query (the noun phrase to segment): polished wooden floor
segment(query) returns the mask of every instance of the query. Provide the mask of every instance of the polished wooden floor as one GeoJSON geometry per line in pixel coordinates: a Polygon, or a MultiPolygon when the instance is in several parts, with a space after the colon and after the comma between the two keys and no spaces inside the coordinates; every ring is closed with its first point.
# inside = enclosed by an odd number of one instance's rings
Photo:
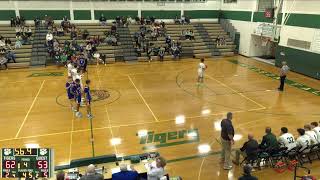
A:
{"type": "MultiPolygon", "coordinates": [[[[139,130],[154,131],[154,134],[192,129],[198,129],[199,135],[199,142],[168,144],[179,140],[167,140],[166,145],[160,148],[159,143],[152,143],[158,152],[170,161],[166,169],[170,174],[182,176],[184,180],[196,180],[237,179],[241,173],[241,167],[236,167],[230,171],[224,171],[219,164],[219,130],[216,126],[228,111],[234,112],[234,123],[239,140],[235,144],[234,149],[240,147],[246,139],[248,133],[252,132],[259,141],[264,133],[264,127],[269,126],[273,128],[274,133],[278,135],[282,126],[287,126],[292,133],[297,134],[296,129],[307,123],[320,120],[320,97],[296,88],[287,86],[283,94],[275,90],[280,82],[228,61],[234,59],[244,63],[250,64],[269,72],[277,73],[278,69],[272,66],[239,56],[227,58],[209,59],[205,62],[208,66],[206,73],[205,86],[197,88],[196,82],[198,59],[188,59],[177,62],[158,62],[127,64],[121,63],[105,66],[90,66],[88,76],[92,83],[92,90],[107,90],[110,97],[93,103],[93,114],[94,138],[96,155],[112,154],[127,155],[136,154],[145,152],[137,134],[139,130]],[[203,157],[199,157],[198,146],[202,144],[210,144],[212,154],[203,157]],[[121,143],[113,147],[110,142],[111,138],[121,138],[121,143]],[[185,123],[176,124],[176,116],[185,116],[185,123]]],[[[24,147],[28,144],[38,144],[42,147],[54,148],[56,165],[66,164],[72,159],[91,156],[90,127],[89,121],[85,117],[81,119],[75,118],[69,107],[66,99],[64,86],[66,79],[66,72],[64,68],[49,67],[41,69],[0,70],[0,85],[1,89],[0,98],[0,147],[24,147]],[[43,73],[46,72],[64,72],[64,76],[50,76],[28,77],[33,73],[43,73]]],[[[280,174],[269,168],[253,173],[261,179],[292,179],[293,175],[290,171],[280,174]]],[[[319,81],[290,72],[288,78],[297,82],[305,84],[316,89],[320,89],[319,81]]],[[[313,175],[320,177],[320,163],[316,162],[311,165],[313,175]]],[[[85,114],[85,108],[80,109],[85,114]]],[[[185,137],[180,140],[189,140],[185,137]]]]}

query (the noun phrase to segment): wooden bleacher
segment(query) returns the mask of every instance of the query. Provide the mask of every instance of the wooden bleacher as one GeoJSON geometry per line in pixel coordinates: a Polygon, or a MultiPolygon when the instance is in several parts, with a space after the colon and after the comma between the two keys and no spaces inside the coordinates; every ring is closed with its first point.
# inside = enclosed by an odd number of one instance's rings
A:
{"type": "MultiPolygon", "coordinates": [[[[8,63],[8,68],[24,68],[29,67],[30,62],[32,54],[32,45],[26,45],[22,45],[22,47],[18,49],[15,49],[14,52],[16,55],[16,62],[18,63],[14,63],[12,62],[8,63]]],[[[15,27],[11,27],[8,25],[0,25],[0,35],[4,37],[4,38],[8,38],[10,39],[12,43],[12,47],[14,47],[14,46],[16,39],[15,27]]],[[[32,25],[31,28],[33,32],[33,34],[31,38],[32,39],[34,34],[34,28],[32,25]]],[[[29,42],[32,44],[32,40],[29,42]]],[[[28,24],[25,26],[29,26],[28,24]]]]}

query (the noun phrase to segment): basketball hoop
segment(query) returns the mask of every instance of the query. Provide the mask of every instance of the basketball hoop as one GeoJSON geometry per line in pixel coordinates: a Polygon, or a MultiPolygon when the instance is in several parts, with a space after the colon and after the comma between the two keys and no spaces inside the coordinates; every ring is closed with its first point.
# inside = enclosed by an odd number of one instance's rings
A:
{"type": "Polygon", "coordinates": [[[265,37],[261,36],[261,46],[266,47],[271,40],[271,38],[267,37],[265,37]]]}

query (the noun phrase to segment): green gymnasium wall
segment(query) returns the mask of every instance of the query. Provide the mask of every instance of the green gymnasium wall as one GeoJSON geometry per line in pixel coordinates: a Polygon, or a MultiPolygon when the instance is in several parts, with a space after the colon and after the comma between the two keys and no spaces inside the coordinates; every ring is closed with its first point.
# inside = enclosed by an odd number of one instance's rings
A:
{"type": "Polygon", "coordinates": [[[203,18],[204,19],[213,18],[215,19],[219,17],[219,11],[217,10],[194,10],[190,11],[186,10],[185,12],[184,10],[184,15],[185,15],[191,18],[192,19],[199,19],[203,18]]]}
{"type": "Polygon", "coordinates": [[[223,9],[220,13],[220,17],[226,19],[236,20],[243,21],[251,21],[251,13],[252,15],[251,11],[223,11],[223,9]]]}
{"type": "Polygon", "coordinates": [[[12,18],[10,17],[15,17],[16,15],[15,16],[15,11],[13,10],[0,10],[0,20],[6,21],[4,20],[9,20],[12,18]]]}
{"type": "Polygon", "coordinates": [[[299,73],[318,79],[320,79],[320,54],[315,53],[292,48],[283,46],[278,46],[276,50],[276,66],[279,67],[281,66],[281,62],[283,61],[287,61],[288,65],[292,71],[299,73]],[[280,54],[285,54],[284,56],[280,54]]]}
{"type": "Polygon", "coordinates": [[[153,16],[157,19],[173,19],[177,16],[180,17],[181,13],[181,11],[161,11],[163,10],[157,11],[147,11],[143,10],[142,9],[141,14],[144,17],[148,17],[149,15],[149,17],[153,16]]]}
{"type": "Polygon", "coordinates": [[[101,14],[105,14],[103,15],[108,19],[106,20],[110,19],[114,19],[118,16],[131,16],[132,18],[136,18],[134,17],[138,16],[138,11],[136,10],[112,10],[114,11],[110,10],[96,10],[94,11],[95,17],[95,19],[98,20],[100,18],[101,14]]]}
{"type": "Polygon", "coordinates": [[[311,14],[291,14],[288,19],[286,25],[295,26],[311,28],[320,28],[320,13],[319,15],[311,14]]]}
{"type": "Polygon", "coordinates": [[[91,20],[91,11],[89,10],[75,10],[73,11],[74,15],[74,20],[91,20]]]}
{"type": "Polygon", "coordinates": [[[50,16],[55,20],[62,20],[64,16],[67,16],[69,20],[70,18],[70,11],[68,10],[21,10],[19,11],[20,15],[21,16],[22,16],[27,20],[33,20],[37,17],[42,18],[46,15],[50,16]]]}

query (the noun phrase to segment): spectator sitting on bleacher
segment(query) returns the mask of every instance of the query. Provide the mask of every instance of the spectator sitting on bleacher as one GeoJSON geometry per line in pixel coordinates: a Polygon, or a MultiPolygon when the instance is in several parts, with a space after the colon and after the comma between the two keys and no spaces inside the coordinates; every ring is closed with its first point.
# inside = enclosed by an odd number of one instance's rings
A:
{"type": "Polygon", "coordinates": [[[21,48],[22,47],[21,38],[19,35],[18,37],[16,37],[15,45],[15,49],[21,48]]]}
{"type": "Polygon", "coordinates": [[[166,45],[167,43],[170,49],[171,46],[171,41],[172,41],[170,36],[166,36],[165,41],[166,45]]]}
{"type": "Polygon", "coordinates": [[[71,29],[70,36],[71,39],[76,39],[77,37],[77,32],[75,28],[76,27],[72,27],[71,29]]]}
{"type": "Polygon", "coordinates": [[[140,24],[140,19],[137,15],[137,17],[135,17],[135,20],[136,24],[140,24]]]}
{"type": "Polygon", "coordinates": [[[182,19],[179,19],[177,15],[176,15],[174,20],[174,24],[181,24],[180,20],[182,19]]]}
{"type": "Polygon", "coordinates": [[[147,47],[147,55],[149,63],[151,60],[152,62],[151,53],[153,52],[153,48],[151,47],[147,47]]]}
{"type": "Polygon", "coordinates": [[[20,36],[22,33],[22,28],[20,26],[16,26],[15,28],[16,36],[20,36]]]}
{"type": "Polygon", "coordinates": [[[112,174],[112,180],[138,180],[139,176],[138,172],[134,169],[133,165],[130,166],[131,170],[128,170],[127,165],[128,164],[120,164],[120,172],[112,174]]]}
{"type": "Polygon", "coordinates": [[[279,145],[276,137],[271,131],[271,128],[270,127],[266,127],[265,131],[266,135],[264,135],[262,141],[259,146],[260,149],[267,151],[271,153],[272,153],[278,150],[279,149],[279,145]]]}
{"type": "Polygon", "coordinates": [[[5,54],[5,58],[9,61],[6,62],[10,62],[12,60],[15,64],[16,62],[16,56],[13,51],[12,49],[7,49],[5,54]]]}
{"type": "Polygon", "coordinates": [[[128,25],[132,23],[132,19],[129,15],[127,18],[127,23],[128,25]]]}
{"type": "Polygon", "coordinates": [[[32,30],[30,26],[29,25],[27,29],[26,27],[25,35],[26,34],[29,39],[32,35],[32,30]]]}
{"type": "Polygon", "coordinates": [[[100,25],[105,26],[106,26],[107,19],[105,18],[104,14],[101,14],[100,19],[99,17],[100,25]]]}
{"type": "Polygon", "coordinates": [[[190,18],[187,16],[185,16],[185,22],[186,24],[190,24],[191,22],[190,23],[190,18]]]}
{"type": "Polygon", "coordinates": [[[60,36],[58,34],[58,30],[56,29],[59,29],[55,26],[53,26],[52,29],[52,34],[55,36],[60,36]]]}
{"type": "Polygon", "coordinates": [[[142,49],[138,46],[136,46],[135,49],[136,52],[138,57],[142,57],[141,56],[142,49]]]}
{"type": "Polygon", "coordinates": [[[88,38],[89,34],[88,30],[86,29],[85,29],[82,34],[82,39],[84,40],[88,38]]]}
{"type": "Polygon", "coordinates": [[[2,52],[2,50],[0,50],[0,66],[4,65],[6,70],[8,70],[7,61],[7,60],[2,52]]]}
{"type": "Polygon", "coordinates": [[[3,47],[4,48],[6,44],[5,41],[5,40],[1,35],[0,40],[0,47],[3,47]]]}
{"type": "Polygon", "coordinates": [[[15,20],[12,16],[10,20],[10,25],[11,27],[15,27],[16,25],[15,20]]]}
{"type": "Polygon", "coordinates": [[[143,25],[145,24],[145,19],[142,15],[140,19],[140,24],[143,25]]]}
{"type": "Polygon", "coordinates": [[[311,140],[309,136],[305,134],[305,130],[301,128],[297,129],[298,134],[299,132],[299,138],[298,136],[296,143],[297,147],[301,153],[302,150],[303,151],[308,148],[311,144],[311,140]]]}
{"type": "Polygon", "coordinates": [[[82,180],[103,180],[104,178],[105,177],[101,174],[96,173],[95,168],[96,167],[92,164],[88,166],[86,171],[85,175],[84,175],[79,179],[82,180]]]}
{"type": "Polygon", "coordinates": [[[64,31],[62,26],[59,26],[57,29],[57,35],[60,36],[64,36],[64,31]]]}
{"type": "Polygon", "coordinates": [[[185,24],[185,16],[183,14],[180,19],[180,24],[185,24]]]}
{"type": "Polygon", "coordinates": [[[311,125],[313,129],[313,130],[317,135],[318,142],[320,139],[320,128],[318,122],[312,122],[311,125]]]}
{"type": "Polygon", "coordinates": [[[286,127],[282,127],[281,130],[281,134],[278,140],[280,147],[286,147],[288,151],[296,147],[296,144],[294,136],[290,133],[288,132],[288,128],[286,127]]]}
{"type": "Polygon", "coordinates": [[[55,52],[60,51],[60,47],[59,43],[57,39],[54,39],[53,42],[53,49],[55,52]]]}
{"type": "Polygon", "coordinates": [[[146,18],[146,25],[150,25],[151,23],[150,17],[148,15],[146,18]]]}
{"type": "Polygon", "coordinates": [[[188,29],[185,31],[185,39],[192,40],[194,39],[193,31],[188,29]]]}
{"type": "Polygon", "coordinates": [[[173,58],[176,59],[176,58],[180,58],[180,55],[181,51],[180,51],[175,43],[173,43],[171,49],[173,58]]]}
{"type": "Polygon", "coordinates": [[[52,27],[54,25],[54,21],[53,21],[52,17],[45,15],[44,20],[45,20],[45,24],[48,29],[52,27]]]}
{"type": "Polygon", "coordinates": [[[34,20],[35,27],[38,28],[40,26],[41,22],[40,18],[38,17],[37,16],[34,20]]]}
{"type": "Polygon", "coordinates": [[[63,27],[64,31],[68,32],[71,25],[69,20],[68,20],[67,16],[64,16],[63,20],[61,22],[61,26],[63,27]]]}
{"type": "Polygon", "coordinates": [[[49,46],[53,45],[53,33],[52,35],[51,31],[48,31],[47,35],[46,36],[46,42],[47,46],[49,46]]]}
{"type": "Polygon", "coordinates": [[[223,35],[218,35],[216,39],[216,45],[219,46],[225,45],[225,39],[223,35]]]}
{"type": "Polygon", "coordinates": [[[166,165],[166,160],[162,157],[157,157],[155,161],[151,163],[146,166],[147,168],[147,174],[148,178],[146,179],[151,180],[158,180],[164,176],[165,174],[164,168],[166,165]]]}
{"type": "Polygon", "coordinates": [[[304,126],[305,134],[308,135],[310,137],[311,143],[310,145],[317,144],[319,143],[319,140],[316,138],[318,138],[316,133],[312,130],[311,125],[307,124],[304,126]]]}
{"type": "Polygon", "coordinates": [[[86,50],[88,57],[89,60],[91,58],[93,53],[92,44],[91,42],[88,42],[86,46],[86,50]]]}
{"type": "Polygon", "coordinates": [[[115,34],[117,30],[116,24],[114,22],[111,27],[111,34],[115,34]]]}
{"type": "Polygon", "coordinates": [[[243,168],[243,176],[239,177],[238,180],[258,180],[258,178],[254,176],[251,175],[252,167],[249,165],[245,165],[243,168]]]}
{"type": "Polygon", "coordinates": [[[11,47],[11,43],[12,43],[10,39],[9,38],[5,38],[5,45],[6,49],[13,49],[11,47]]]}
{"type": "Polygon", "coordinates": [[[123,16],[121,18],[121,22],[122,26],[127,27],[128,26],[127,17],[123,16]]]}
{"type": "Polygon", "coordinates": [[[161,44],[161,47],[160,47],[158,55],[159,55],[160,61],[163,61],[165,53],[165,49],[161,44]]]}
{"type": "Polygon", "coordinates": [[[16,26],[18,26],[22,25],[21,20],[19,16],[16,16],[15,21],[16,26]]]}
{"type": "Polygon", "coordinates": [[[239,165],[240,161],[240,155],[241,155],[249,162],[257,159],[257,155],[259,147],[259,145],[257,141],[254,138],[253,134],[248,134],[248,141],[245,142],[242,147],[238,150],[236,150],[236,155],[235,164],[239,165]]]}

